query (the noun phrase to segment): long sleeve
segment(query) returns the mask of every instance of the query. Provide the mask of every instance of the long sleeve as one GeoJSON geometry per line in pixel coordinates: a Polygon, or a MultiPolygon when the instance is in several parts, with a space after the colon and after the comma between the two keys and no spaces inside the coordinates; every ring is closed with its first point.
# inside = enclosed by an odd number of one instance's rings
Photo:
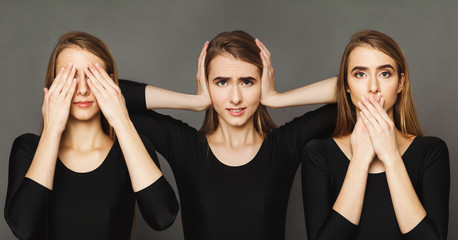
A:
{"type": "MultiPolygon", "coordinates": [[[[136,193],[138,205],[143,217],[150,227],[156,230],[163,230],[172,225],[178,213],[179,205],[174,191],[169,183],[164,176],[162,176],[149,186],[142,190],[136,193]]],[[[149,140],[142,136],[142,140],[148,152],[159,168],[159,162],[154,148],[149,140]]]]}
{"type": "Polygon", "coordinates": [[[129,113],[134,114],[139,112],[143,112],[147,111],[146,105],[145,94],[145,90],[146,84],[132,81],[119,79],[119,86],[121,90],[126,102],[126,106],[129,112],[129,113]]]}
{"type": "Polygon", "coordinates": [[[448,227],[449,209],[450,179],[450,165],[448,149],[444,141],[437,138],[428,138],[435,140],[434,144],[430,145],[430,149],[424,159],[424,167],[421,182],[421,188],[415,190],[427,213],[427,216],[413,229],[405,235],[407,240],[416,240],[421,239],[436,240],[443,240],[447,238],[448,227]]]}
{"type": "Polygon", "coordinates": [[[328,169],[326,148],[315,141],[308,144],[302,153],[302,186],[304,210],[306,221],[307,234],[309,240],[329,240],[333,239],[350,240],[354,240],[357,232],[357,227],[331,208],[336,198],[332,189],[332,180],[328,169]]]}
{"type": "Polygon", "coordinates": [[[169,116],[160,114],[155,111],[146,109],[145,96],[145,84],[124,80],[120,80],[119,83],[124,96],[126,100],[126,104],[131,115],[131,119],[138,132],[146,136],[152,143],[154,147],[167,161],[173,165],[176,161],[185,161],[188,159],[178,159],[176,155],[185,149],[190,147],[189,143],[197,141],[198,133],[196,129],[181,121],[173,118],[169,116]]]}
{"type": "Polygon", "coordinates": [[[7,222],[15,236],[21,239],[44,239],[46,235],[47,223],[47,211],[49,200],[50,190],[32,180],[24,177],[34,156],[37,145],[40,137],[30,134],[24,134],[16,139],[13,144],[10,156],[8,186],[4,215],[7,222]]]}
{"type": "Polygon", "coordinates": [[[328,104],[313,111],[308,112],[301,116],[296,118],[282,126],[277,130],[282,138],[287,140],[291,151],[293,154],[295,159],[299,159],[301,151],[310,140],[317,138],[326,138],[330,136],[335,128],[336,116],[337,111],[335,104],[328,104]]]}

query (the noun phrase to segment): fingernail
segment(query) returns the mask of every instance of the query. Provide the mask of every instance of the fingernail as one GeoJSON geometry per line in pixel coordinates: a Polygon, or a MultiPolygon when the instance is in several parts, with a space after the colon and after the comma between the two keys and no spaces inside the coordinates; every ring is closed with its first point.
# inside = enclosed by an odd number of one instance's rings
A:
{"type": "Polygon", "coordinates": [[[97,68],[98,67],[101,66],[97,63],[95,64],[97,68]]]}
{"type": "Polygon", "coordinates": [[[374,98],[373,97],[369,97],[370,100],[374,100],[374,98]]]}
{"type": "Polygon", "coordinates": [[[68,67],[72,66],[72,65],[71,61],[70,63],[68,63],[67,67],[68,65],[68,67]]]}
{"type": "Polygon", "coordinates": [[[363,96],[360,98],[363,100],[365,100],[365,97],[363,96]]]}
{"type": "Polygon", "coordinates": [[[63,69],[62,67],[60,71],[64,71],[65,70],[64,66],[63,69]]]}

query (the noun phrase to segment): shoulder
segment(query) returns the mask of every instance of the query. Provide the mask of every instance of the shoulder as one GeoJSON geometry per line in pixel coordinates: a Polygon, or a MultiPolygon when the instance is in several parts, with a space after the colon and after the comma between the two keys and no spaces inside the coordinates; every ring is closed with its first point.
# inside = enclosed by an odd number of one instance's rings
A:
{"type": "Polygon", "coordinates": [[[445,142],[445,141],[440,138],[431,136],[424,136],[422,137],[417,137],[414,139],[415,145],[416,143],[415,148],[417,151],[420,150],[424,152],[438,151],[442,151],[447,150],[447,146],[445,142]]]}
{"type": "Polygon", "coordinates": [[[303,157],[305,157],[308,159],[315,161],[327,162],[327,161],[329,157],[329,153],[332,148],[332,144],[331,144],[333,140],[332,138],[328,138],[326,139],[314,139],[307,143],[302,152],[303,157]]]}
{"type": "Polygon", "coordinates": [[[445,141],[437,137],[429,136],[425,136],[423,137],[418,137],[414,139],[415,145],[413,149],[417,156],[423,156],[424,162],[423,160],[424,167],[428,167],[432,163],[439,161],[449,162],[449,158],[448,149],[445,141]]]}
{"type": "Polygon", "coordinates": [[[13,144],[13,148],[16,147],[23,147],[23,148],[27,147],[32,149],[37,147],[38,144],[40,139],[40,136],[30,133],[26,133],[19,136],[14,140],[13,144]]]}

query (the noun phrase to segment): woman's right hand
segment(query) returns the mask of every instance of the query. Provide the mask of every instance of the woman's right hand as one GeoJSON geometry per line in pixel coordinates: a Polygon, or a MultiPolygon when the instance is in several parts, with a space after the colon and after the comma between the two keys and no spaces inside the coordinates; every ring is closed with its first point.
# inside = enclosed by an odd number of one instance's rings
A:
{"type": "Polygon", "coordinates": [[[206,106],[205,109],[208,109],[212,102],[211,99],[208,89],[208,87],[206,79],[205,64],[205,60],[207,53],[206,51],[209,44],[208,40],[204,45],[201,51],[200,55],[198,59],[198,65],[196,77],[197,93],[196,95],[201,97],[206,106]]]}
{"type": "Polygon", "coordinates": [[[60,134],[64,131],[67,123],[70,110],[71,103],[76,87],[76,79],[74,79],[76,70],[70,62],[65,68],[60,69],[50,88],[44,88],[44,94],[42,110],[43,120],[44,125],[43,132],[50,131],[60,134]]]}
{"type": "Polygon", "coordinates": [[[364,165],[368,169],[371,163],[375,156],[375,152],[373,148],[368,130],[364,124],[361,118],[359,118],[356,123],[350,138],[351,149],[352,155],[352,161],[356,161],[364,165]]]}

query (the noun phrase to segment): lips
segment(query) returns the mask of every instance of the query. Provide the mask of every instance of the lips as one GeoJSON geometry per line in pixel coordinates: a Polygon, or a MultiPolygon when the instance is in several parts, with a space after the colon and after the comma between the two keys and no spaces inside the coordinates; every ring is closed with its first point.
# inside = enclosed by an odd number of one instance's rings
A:
{"type": "Polygon", "coordinates": [[[78,101],[73,103],[75,104],[75,105],[81,108],[86,108],[90,107],[93,103],[93,101],[78,101]]]}
{"type": "Polygon", "coordinates": [[[226,109],[230,115],[235,116],[240,116],[244,114],[246,108],[228,108],[226,109]]]}

